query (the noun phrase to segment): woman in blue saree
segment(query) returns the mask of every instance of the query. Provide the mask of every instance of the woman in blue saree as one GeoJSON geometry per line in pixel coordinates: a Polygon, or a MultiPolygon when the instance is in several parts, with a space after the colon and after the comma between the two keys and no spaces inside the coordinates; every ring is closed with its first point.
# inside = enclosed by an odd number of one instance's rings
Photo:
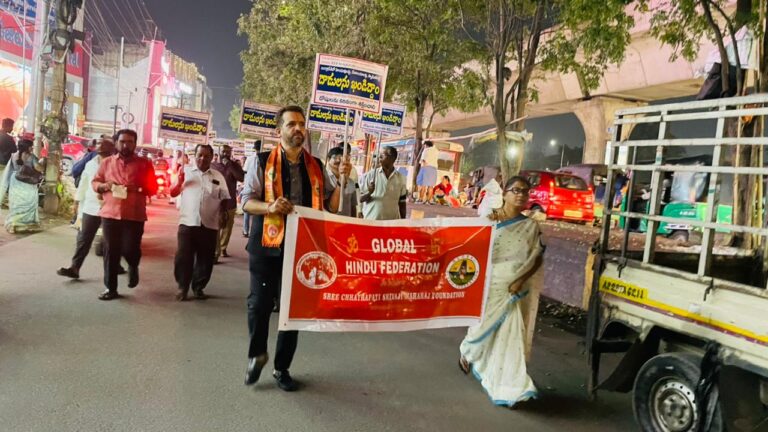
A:
{"type": "Polygon", "coordinates": [[[527,205],[530,185],[524,177],[513,177],[507,182],[503,191],[504,202],[501,208],[495,209],[489,217],[497,222],[493,246],[491,283],[486,301],[484,318],[480,324],[470,328],[461,344],[459,364],[462,370],[478,379],[494,404],[512,408],[518,402],[536,398],[538,392],[527,372],[525,361],[525,330],[520,301],[528,295],[527,281],[541,265],[544,248],[541,242],[541,234],[537,223],[521,214],[527,205]]]}
{"type": "Polygon", "coordinates": [[[8,202],[9,210],[5,218],[5,228],[10,233],[36,232],[40,230],[38,207],[38,184],[31,184],[23,182],[17,179],[16,173],[25,165],[41,173],[45,170],[32,151],[32,140],[20,140],[18,147],[18,152],[13,155],[7,166],[0,182],[0,203],[8,193],[8,202]]]}

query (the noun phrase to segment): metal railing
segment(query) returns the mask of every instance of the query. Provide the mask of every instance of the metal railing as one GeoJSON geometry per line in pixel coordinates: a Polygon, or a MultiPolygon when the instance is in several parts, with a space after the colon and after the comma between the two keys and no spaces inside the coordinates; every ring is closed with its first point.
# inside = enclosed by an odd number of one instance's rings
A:
{"type": "MultiPolygon", "coordinates": [[[[768,93],[744,97],[648,106],[617,111],[613,127],[613,138],[608,147],[608,169],[601,240],[602,251],[609,250],[612,216],[624,218],[624,234],[621,247],[621,258],[626,260],[630,237],[630,219],[646,220],[647,225],[642,263],[653,263],[656,246],[657,233],[660,223],[682,223],[701,229],[703,233],[697,275],[710,277],[715,231],[719,230],[768,237],[768,229],[761,227],[717,223],[721,179],[722,174],[759,176],[761,185],[763,176],[768,175],[768,167],[745,167],[723,166],[724,148],[735,146],[768,146],[768,137],[724,137],[727,118],[737,118],[740,132],[743,116],[753,116],[753,122],[768,114],[768,93]],[[709,174],[707,192],[705,217],[703,221],[665,216],[660,215],[664,174],[670,172],[693,172],[709,174]],[[710,166],[697,165],[693,166],[666,164],[666,149],[681,146],[696,146],[712,148],[712,161],[710,166]],[[715,137],[707,138],[690,138],[672,139],[666,138],[668,127],[672,122],[698,120],[716,119],[715,137]],[[636,179],[639,172],[651,172],[651,194],[647,214],[629,211],[634,200],[636,179]],[[623,129],[632,125],[654,123],[659,125],[658,138],[654,140],[621,140],[623,129]],[[618,171],[631,171],[626,194],[627,211],[614,211],[612,207],[615,195],[614,184],[618,171]],[[650,164],[637,164],[637,149],[651,147],[656,149],[654,162],[650,164]],[[616,164],[618,148],[627,147],[627,158],[631,157],[631,163],[616,164]]],[[[763,211],[762,197],[758,198],[760,210],[763,211]]],[[[739,198],[734,196],[734,203],[739,198]]]]}

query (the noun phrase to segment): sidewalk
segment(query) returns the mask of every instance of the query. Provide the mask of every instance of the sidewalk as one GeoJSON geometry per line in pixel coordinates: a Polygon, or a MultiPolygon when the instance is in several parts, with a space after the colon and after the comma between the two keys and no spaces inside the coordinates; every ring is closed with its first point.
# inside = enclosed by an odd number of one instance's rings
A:
{"type": "MultiPolygon", "coordinates": [[[[30,233],[10,234],[4,229],[5,217],[8,212],[8,209],[0,209],[0,247],[7,243],[24,238],[31,235],[30,233]]],[[[58,227],[64,225],[69,225],[69,218],[58,216],[51,216],[44,213],[40,210],[40,223],[43,231],[58,227]]]]}

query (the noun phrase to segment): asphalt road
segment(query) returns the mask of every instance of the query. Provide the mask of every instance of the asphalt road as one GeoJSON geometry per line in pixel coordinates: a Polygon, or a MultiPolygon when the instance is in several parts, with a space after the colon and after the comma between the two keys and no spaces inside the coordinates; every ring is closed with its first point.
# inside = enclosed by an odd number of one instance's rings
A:
{"type": "Polygon", "coordinates": [[[541,399],[511,410],[493,406],[477,382],[459,372],[456,362],[464,329],[391,333],[302,333],[292,373],[305,387],[292,395],[278,390],[267,372],[253,389],[242,385],[246,362],[247,336],[245,299],[248,289],[247,258],[242,237],[235,236],[229,251],[234,255],[216,267],[208,291],[214,298],[204,302],[175,303],[171,260],[175,249],[176,216],[174,208],[163,202],[154,202],[144,240],[141,283],[134,291],[121,286],[122,300],[105,303],[95,299],[101,288],[101,260],[92,255],[87,259],[79,281],[62,280],[54,271],[68,262],[74,246],[75,230],[65,226],[0,244],[0,431],[337,431],[603,431],[636,430],[628,395],[603,394],[596,402],[589,402],[583,388],[586,374],[581,337],[562,330],[552,318],[539,321],[529,370],[541,391],[541,399]]]}

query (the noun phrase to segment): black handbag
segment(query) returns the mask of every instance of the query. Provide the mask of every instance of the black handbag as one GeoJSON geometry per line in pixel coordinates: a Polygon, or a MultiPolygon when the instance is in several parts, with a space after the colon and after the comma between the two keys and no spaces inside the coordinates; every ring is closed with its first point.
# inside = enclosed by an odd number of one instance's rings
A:
{"type": "Polygon", "coordinates": [[[16,180],[25,183],[35,185],[39,184],[42,180],[43,174],[38,171],[32,167],[22,164],[20,168],[16,170],[15,176],[16,180]]]}

